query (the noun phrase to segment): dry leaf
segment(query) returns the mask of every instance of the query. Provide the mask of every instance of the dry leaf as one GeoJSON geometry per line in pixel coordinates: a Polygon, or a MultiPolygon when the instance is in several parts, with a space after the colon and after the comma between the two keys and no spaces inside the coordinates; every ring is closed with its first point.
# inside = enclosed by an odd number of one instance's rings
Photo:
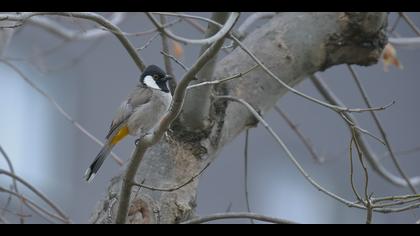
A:
{"type": "Polygon", "coordinates": [[[174,56],[178,59],[180,59],[183,55],[184,52],[183,47],[181,44],[175,41],[171,41],[173,42],[172,48],[174,53],[174,56]]]}
{"type": "Polygon", "coordinates": [[[387,72],[388,72],[388,67],[389,65],[393,65],[397,67],[399,69],[403,69],[403,67],[401,63],[399,62],[396,50],[389,42],[385,47],[382,54],[382,57],[384,65],[384,71],[387,72]]]}

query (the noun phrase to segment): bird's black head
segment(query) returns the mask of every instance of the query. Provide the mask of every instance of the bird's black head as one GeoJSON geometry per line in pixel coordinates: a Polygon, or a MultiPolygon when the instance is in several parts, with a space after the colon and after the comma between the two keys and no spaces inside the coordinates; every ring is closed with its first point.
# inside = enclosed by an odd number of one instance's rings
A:
{"type": "Polygon", "coordinates": [[[166,82],[172,78],[163,71],[162,69],[155,65],[149,65],[144,71],[141,76],[140,80],[141,84],[151,88],[158,89],[165,92],[169,92],[169,90],[166,82]]]}

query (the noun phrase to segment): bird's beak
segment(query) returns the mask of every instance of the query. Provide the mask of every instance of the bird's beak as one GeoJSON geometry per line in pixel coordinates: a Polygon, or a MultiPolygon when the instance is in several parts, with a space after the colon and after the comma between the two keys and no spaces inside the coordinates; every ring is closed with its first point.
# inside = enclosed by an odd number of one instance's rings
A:
{"type": "Polygon", "coordinates": [[[169,75],[166,75],[164,79],[165,81],[165,82],[173,79],[173,77],[169,75]]]}

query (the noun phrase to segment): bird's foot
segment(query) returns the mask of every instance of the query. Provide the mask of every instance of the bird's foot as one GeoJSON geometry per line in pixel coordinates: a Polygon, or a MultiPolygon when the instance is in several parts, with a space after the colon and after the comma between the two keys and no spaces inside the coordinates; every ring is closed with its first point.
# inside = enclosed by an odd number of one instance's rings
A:
{"type": "Polygon", "coordinates": [[[150,134],[151,133],[146,133],[142,135],[137,139],[135,140],[135,144],[137,147],[139,143],[143,137],[150,134]]]}

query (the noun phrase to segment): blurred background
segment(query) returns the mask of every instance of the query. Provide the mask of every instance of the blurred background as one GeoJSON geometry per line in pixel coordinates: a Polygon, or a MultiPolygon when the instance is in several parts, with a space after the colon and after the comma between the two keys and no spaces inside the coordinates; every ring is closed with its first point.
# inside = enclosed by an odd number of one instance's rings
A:
{"type": "MultiPolygon", "coordinates": [[[[96,203],[104,196],[110,179],[120,173],[122,169],[114,160],[108,159],[93,183],[87,184],[83,178],[84,172],[99,150],[99,146],[77,129],[51,105],[47,99],[39,94],[6,65],[0,63],[0,143],[11,159],[18,175],[28,180],[60,206],[75,223],[87,223],[96,203]]],[[[100,140],[104,139],[115,111],[138,81],[139,71],[127,53],[112,34],[97,39],[66,42],[36,26],[25,25],[16,32],[4,56],[18,67],[38,86],[44,90],[76,120],[100,140]]],[[[250,130],[249,143],[249,196],[251,211],[304,223],[365,223],[365,211],[349,208],[318,191],[308,183],[287,158],[279,146],[262,126],[250,130]]],[[[292,94],[287,94],[278,103],[310,141],[318,155],[324,159],[323,163],[316,163],[296,135],[279,115],[273,111],[264,115],[266,119],[283,139],[309,174],[329,190],[350,200],[355,200],[350,184],[348,150],[350,135],[346,126],[337,114],[292,94]]],[[[383,105],[395,100],[396,104],[389,109],[377,113],[385,129],[394,150],[420,149],[419,107],[420,69],[419,64],[420,50],[397,49],[398,57],[405,68],[401,70],[391,66],[386,73],[382,62],[370,67],[354,66],[374,105],[383,105]]],[[[233,142],[225,147],[216,161],[205,171],[200,179],[197,203],[197,214],[203,215],[228,211],[246,211],[244,191],[244,133],[233,142]]],[[[348,107],[366,107],[346,66],[335,66],[320,74],[348,107]]],[[[377,196],[410,194],[409,188],[396,187],[387,182],[370,169],[369,188],[377,196]]],[[[373,223],[414,223],[420,219],[420,209],[391,214],[374,213],[373,223]]],[[[125,32],[139,32],[154,28],[143,13],[128,13],[126,20],[118,26],[125,32]]],[[[160,37],[149,44],[139,55],[148,63],[163,66],[160,37]]],[[[419,151],[397,156],[408,176],[420,175],[420,164],[419,151]]],[[[369,142],[382,160],[383,165],[393,173],[398,175],[384,146],[369,138],[369,142]]],[[[95,26],[91,23],[78,19],[51,17],[61,23],[74,29],[85,30],[95,26]]],[[[201,38],[201,33],[182,21],[171,28],[177,34],[193,38],[201,38]]],[[[187,66],[193,63],[199,53],[200,45],[186,45],[181,59],[187,66]]],[[[134,138],[128,138],[113,150],[126,161],[133,149],[134,138]]],[[[356,114],[362,127],[379,135],[369,113],[356,114]]],[[[300,91],[315,97],[321,98],[311,81],[306,80],[295,87],[300,91]]],[[[396,30],[401,36],[416,36],[404,21],[400,20],[396,30]]],[[[13,222],[18,222],[18,218],[13,216],[13,212],[20,212],[20,203],[14,199],[6,216],[13,222]]],[[[154,34],[142,36],[130,36],[133,46],[142,47],[154,34]]],[[[362,170],[356,163],[355,176],[357,186],[361,189],[364,180],[362,170]]],[[[26,223],[47,223],[33,213],[26,223]]],[[[420,25],[420,13],[407,13],[416,24],[420,25]]],[[[216,223],[249,223],[249,220],[223,220],[216,223]]],[[[11,182],[7,177],[1,176],[0,186],[9,186],[11,182]]],[[[8,194],[0,194],[0,208],[7,202],[8,194]]],[[[173,63],[177,78],[183,75],[183,70],[173,63]]],[[[397,14],[392,12],[389,17],[390,26],[396,19],[397,14]]],[[[5,160],[0,157],[0,168],[7,169],[5,160]]],[[[189,13],[210,18],[211,13],[189,13]]],[[[242,13],[239,24],[251,13],[242,13]]],[[[254,27],[264,24],[262,19],[254,27]]],[[[21,187],[22,192],[32,195],[21,187]]],[[[106,17],[112,13],[102,13],[106,17]]],[[[225,55],[222,51],[219,58],[225,55]]]]}

